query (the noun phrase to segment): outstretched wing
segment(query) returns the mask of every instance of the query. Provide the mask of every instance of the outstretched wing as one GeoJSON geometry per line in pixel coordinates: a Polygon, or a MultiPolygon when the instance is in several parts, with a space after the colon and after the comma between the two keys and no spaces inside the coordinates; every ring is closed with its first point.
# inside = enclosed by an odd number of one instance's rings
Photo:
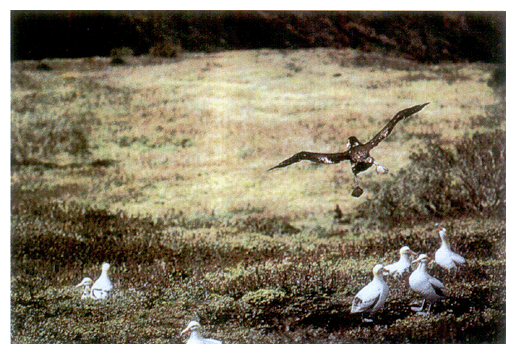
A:
{"type": "Polygon", "coordinates": [[[283,161],[279,164],[269,169],[268,171],[278,168],[281,168],[300,161],[303,160],[307,160],[318,163],[330,164],[334,164],[339,163],[344,160],[349,160],[350,158],[349,151],[336,153],[318,153],[302,151],[283,161]]]}
{"type": "Polygon", "coordinates": [[[416,113],[423,109],[423,108],[430,103],[424,103],[426,104],[417,105],[403,110],[397,113],[382,130],[378,133],[367,143],[365,144],[370,150],[376,146],[388,136],[392,131],[395,126],[399,121],[416,113]]]}

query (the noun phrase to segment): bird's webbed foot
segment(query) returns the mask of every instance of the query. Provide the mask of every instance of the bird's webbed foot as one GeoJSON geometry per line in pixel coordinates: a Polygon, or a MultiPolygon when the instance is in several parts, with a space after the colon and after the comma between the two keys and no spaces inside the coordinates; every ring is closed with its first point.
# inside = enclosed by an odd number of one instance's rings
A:
{"type": "Polygon", "coordinates": [[[351,195],[354,197],[358,198],[359,197],[363,194],[363,190],[358,184],[358,178],[355,174],[355,186],[353,190],[351,195]]]}
{"type": "Polygon", "coordinates": [[[422,305],[420,307],[414,306],[411,307],[411,310],[414,311],[418,312],[418,313],[422,312],[423,309],[426,303],[425,299],[424,301],[423,299],[422,305]]]}

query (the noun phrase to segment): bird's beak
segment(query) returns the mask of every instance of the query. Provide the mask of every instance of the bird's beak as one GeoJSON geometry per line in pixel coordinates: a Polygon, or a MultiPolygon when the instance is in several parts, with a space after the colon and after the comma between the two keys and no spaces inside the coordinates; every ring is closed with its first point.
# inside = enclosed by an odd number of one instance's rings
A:
{"type": "Polygon", "coordinates": [[[413,264],[417,263],[421,261],[420,259],[417,259],[411,262],[411,264],[413,264]]]}
{"type": "Polygon", "coordinates": [[[192,327],[188,327],[184,329],[181,333],[181,335],[182,335],[189,332],[191,328],[192,327]]]}
{"type": "Polygon", "coordinates": [[[416,253],[412,251],[410,251],[410,255],[416,258],[416,260],[418,256],[417,253],[416,253]]]}

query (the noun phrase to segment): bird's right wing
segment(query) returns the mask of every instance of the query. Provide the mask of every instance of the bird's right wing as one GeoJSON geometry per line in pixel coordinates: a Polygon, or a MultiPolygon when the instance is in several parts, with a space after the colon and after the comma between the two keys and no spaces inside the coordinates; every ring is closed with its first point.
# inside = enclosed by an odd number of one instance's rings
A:
{"type": "Polygon", "coordinates": [[[349,160],[350,158],[349,151],[342,152],[336,153],[319,153],[302,151],[283,161],[279,164],[269,169],[268,171],[278,168],[281,168],[300,161],[303,160],[307,160],[318,163],[330,164],[334,164],[339,163],[344,160],[349,160]]]}

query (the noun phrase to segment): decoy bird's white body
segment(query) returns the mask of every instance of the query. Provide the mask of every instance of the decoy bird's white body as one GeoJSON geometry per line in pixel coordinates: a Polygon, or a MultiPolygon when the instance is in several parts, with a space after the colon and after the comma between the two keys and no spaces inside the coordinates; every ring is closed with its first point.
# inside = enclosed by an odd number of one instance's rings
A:
{"type": "Polygon", "coordinates": [[[222,344],[222,342],[214,339],[203,338],[198,331],[200,328],[200,324],[196,321],[191,321],[188,325],[181,333],[182,335],[186,333],[190,332],[190,338],[188,339],[186,344],[222,344]]]}
{"type": "MultiPolygon", "coordinates": [[[[373,267],[373,280],[360,290],[354,298],[352,304],[351,313],[375,313],[383,307],[389,294],[389,288],[384,279],[382,274],[384,267],[380,264],[373,267]]],[[[364,321],[372,321],[364,318],[364,319],[364,321]]]]}
{"type": "Polygon", "coordinates": [[[413,307],[412,310],[417,311],[419,314],[428,315],[433,304],[447,295],[445,287],[443,283],[437,279],[431,276],[427,272],[426,267],[430,259],[426,254],[421,254],[413,263],[419,263],[418,268],[410,275],[409,280],[410,287],[423,298],[423,302],[420,308],[413,307]],[[422,312],[426,302],[430,304],[429,308],[427,312],[422,312]]]}
{"type": "Polygon", "coordinates": [[[451,250],[449,242],[446,233],[446,229],[440,225],[438,225],[439,229],[439,234],[442,242],[441,246],[435,254],[435,259],[438,264],[445,269],[450,270],[457,267],[457,265],[462,265],[465,263],[465,259],[451,250]]]}
{"type": "Polygon", "coordinates": [[[83,293],[81,297],[81,299],[91,298],[91,287],[93,284],[93,280],[90,278],[89,277],[85,277],[76,287],[84,287],[83,293]]]}
{"type": "Polygon", "coordinates": [[[109,278],[108,273],[110,267],[110,263],[102,263],[102,272],[99,278],[95,282],[92,287],[91,292],[91,297],[95,299],[105,299],[109,296],[110,292],[113,288],[113,286],[109,278]]]}
{"type": "Polygon", "coordinates": [[[411,255],[416,256],[416,254],[407,246],[403,246],[400,250],[400,258],[398,262],[385,266],[384,269],[388,271],[390,276],[392,276],[397,279],[403,277],[405,273],[410,273],[411,262],[410,257],[411,255]]]}

